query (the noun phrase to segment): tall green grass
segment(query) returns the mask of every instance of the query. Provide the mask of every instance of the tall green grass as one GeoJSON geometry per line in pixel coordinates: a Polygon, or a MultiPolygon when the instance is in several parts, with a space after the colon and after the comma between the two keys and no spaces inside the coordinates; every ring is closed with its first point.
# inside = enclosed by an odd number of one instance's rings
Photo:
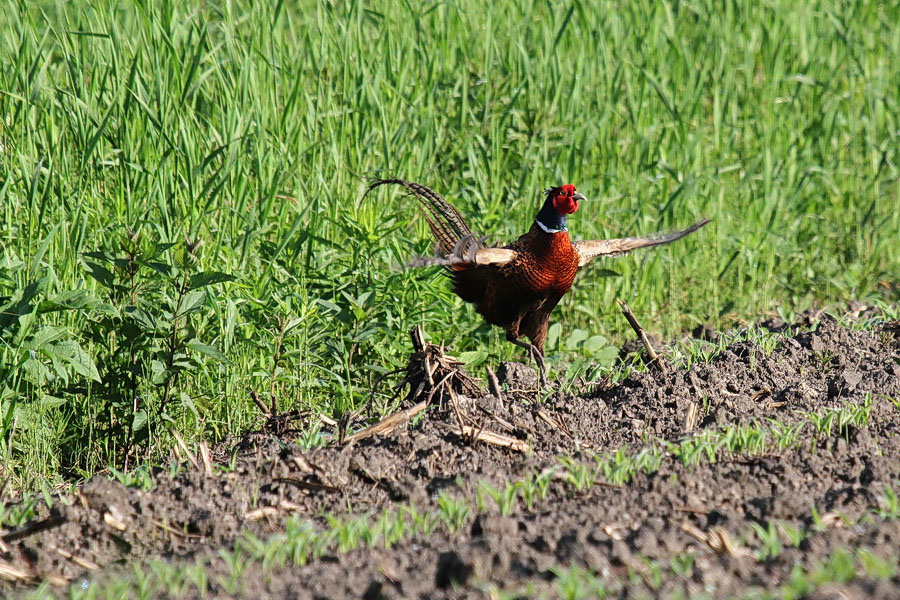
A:
{"type": "Polygon", "coordinates": [[[545,187],[571,181],[590,198],[569,226],[577,238],[630,235],[681,226],[708,215],[715,223],[680,243],[589,269],[557,311],[550,356],[560,370],[603,356],[597,334],[617,340],[625,330],[612,301],[623,296],[649,328],[667,335],[706,320],[719,325],[778,308],[788,311],[851,298],[896,297],[900,126],[900,8],[896,3],[646,2],[431,2],[425,3],[295,2],[4,2],[0,26],[0,296],[0,447],[8,480],[20,488],[166,452],[173,428],[185,436],[217,439],[250,426],[259,415],[249,391],[279,405],[336,414],[361,407],[378,372],[402,366],[408,349],[405,331],[416,322],[457,352],[486,350],[492,359],[519,355],[454,297],[434,271],[404,271],[397,266],[431,248],[412,201],[386,189],[363,199],[368,176],[399,176],[428,184],[454,202],[478,230],[504,241],[527,229],[545,187]]]}

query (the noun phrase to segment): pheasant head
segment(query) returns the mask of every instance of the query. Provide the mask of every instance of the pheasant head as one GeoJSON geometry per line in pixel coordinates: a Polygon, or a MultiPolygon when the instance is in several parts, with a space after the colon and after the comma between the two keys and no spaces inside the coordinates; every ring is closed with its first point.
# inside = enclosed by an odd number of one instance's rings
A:
{"type": "Polygon", "coordinates": [[[576,190],[575,185],[567,184],[547,190],[544,204],[535,219],[536,224],[544,231],[548,233],[557,233],[567,231],[566,216],[577,211],[579,207],[579,202],[585,200],[584,196],[576,190]]]}

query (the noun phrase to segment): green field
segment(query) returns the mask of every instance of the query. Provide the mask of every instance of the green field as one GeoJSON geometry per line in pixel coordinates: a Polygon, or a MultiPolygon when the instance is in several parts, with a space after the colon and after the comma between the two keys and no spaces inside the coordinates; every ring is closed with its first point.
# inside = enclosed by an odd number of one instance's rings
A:
{"type": "Polygon", "coordinates": [[[714,224],[676,244],[591,267],[556,311],[547,351],[556,377],[596,376],[628,332],[613,299],[625,298],[648,330],[670,337],[704,322],[727,328],[777,310],[786,316],[815,304],[897,299],[900,229],[900,4],[889,2],[645,2],[387,2],[215,3],[193,2],[3,2],[0,21],[0,455],[6,491],[29,490],[169,455],[175,431],[187,441],[216,441],[259,423],[253,391],[266,403],[333,416],[360,409],[377,415],[391,408],[385,395],[368,396],[378,374],[404,366],[410,349],[407,331],[414,323],[477,366],[523,355],[453,295],[437,270],[403,270],[409,257],[432,252],[427,230],[412,201],[393,189],[362,197],[370,177],[404,177],[436,188],[496,242],[513,238],[528,227],[546,186],[573,182],[589,199],[569,223],[575,238],[620,237],[679,227],[709,216],[714,224]]]}

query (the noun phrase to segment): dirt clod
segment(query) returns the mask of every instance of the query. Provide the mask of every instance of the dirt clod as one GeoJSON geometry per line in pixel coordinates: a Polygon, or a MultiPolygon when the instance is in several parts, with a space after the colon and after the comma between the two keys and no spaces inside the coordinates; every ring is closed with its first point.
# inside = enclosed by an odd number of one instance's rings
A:
{"type": "Polygon", "coordinates": [[[527,365],[515,362],[509,362],[505,361],[500,363],[497,373],[497,378],[500,384],[516,390],[532,390],[536,388],[538,384],[538,375],[537,370],[527,365]]]}

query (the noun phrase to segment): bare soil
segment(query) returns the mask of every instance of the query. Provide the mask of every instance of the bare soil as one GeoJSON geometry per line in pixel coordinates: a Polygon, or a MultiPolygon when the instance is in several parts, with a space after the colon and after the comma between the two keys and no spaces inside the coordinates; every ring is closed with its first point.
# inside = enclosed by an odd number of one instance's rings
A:
{"type": "MultiPolygon", "coordinates": [[[[530,597],[553,594],[556,573],[575,564],[602,576],[612,597],[720,597],[743,596],[750,587],[773,591],[790,580],[794,568],[812,568],[838,549],[865,549],[888,560],[900,553],[900,520],[862,517],[884,506],[885,485],[900,491],[900,410],[888,398],[900,399],[900,344],[890,324],[865,330],[848,329],[826,315],[792,329],[770,354],[749,341],[733,344],[710,361],[687,368],[632,373],[618,383],[593,386],[576,395],[559,392],[543,402],[535,402],[533,370],[511,363],[498,370],[501,399],[482,391],[478,399],[461,398],[458,408],[485,429],[528,444],[525,452],[476,441],[457,433],[458,414],[448,402],[439,403],[392,434],[305,451],[289,436],[256,431],[213,449],[213,474],[188,464],[154,473],[155,487],[147,492],[97,476],[27,524],[3,535],[0,560],[28,576],[28,583],[2,584],[1,592],[16,596],[41,580],[89,585],[122,572],[131,563],[155,557],[180,562],[207,557],[210,574],[206,598],[230,597],[216,581],[229,567],[215,556],[249,530],[260,536],[279,534],[288,516],[299,514],[324,527],[325,515],[376,513],[402,503],[433,510],[442,491],[474,503],[480,481],[499,485],[557,465],[560,454],[589,462],[593,454],[640,448],[653,438],[676,441],[691,434],[739,423],[764,422],[798,423],[808,412],[870,400],[872,407],[868,426],[837,431],[818,443],[811,427],[800,430],[805,442],[792,449],[688,465],[667,457],[657,472],[639,474],[623,486],[597,485],[583,493],[562,481],[553,481],[548,496],[527,510],[521,502],[510,515],[502,516],[495,508],[473,517],[456,534],[439,527],[431,536],[418,535],[385,549],[332,552],[301,567],[264,568],[253,562],[241,578],[241,598],[489,598],[497,589],[530,597]],[[807,534],[798,547],[786,544],[779,556],[760,560],[750,524],[786,523],[807,534]],[[685,574],[673,574],[667,565],[683,556],[694,556],[685,574]],[[817,528],[813,509],[825,525],[817,528]],[[653,565],[666,566],[660,577],[653,565]]],[[[816,597],[900,598],[900,574],[880,580],[864,575],[848,583],[823,588],[816,597]]],[[[785,324],[765,323],[774,330],[785,324]]]]}

